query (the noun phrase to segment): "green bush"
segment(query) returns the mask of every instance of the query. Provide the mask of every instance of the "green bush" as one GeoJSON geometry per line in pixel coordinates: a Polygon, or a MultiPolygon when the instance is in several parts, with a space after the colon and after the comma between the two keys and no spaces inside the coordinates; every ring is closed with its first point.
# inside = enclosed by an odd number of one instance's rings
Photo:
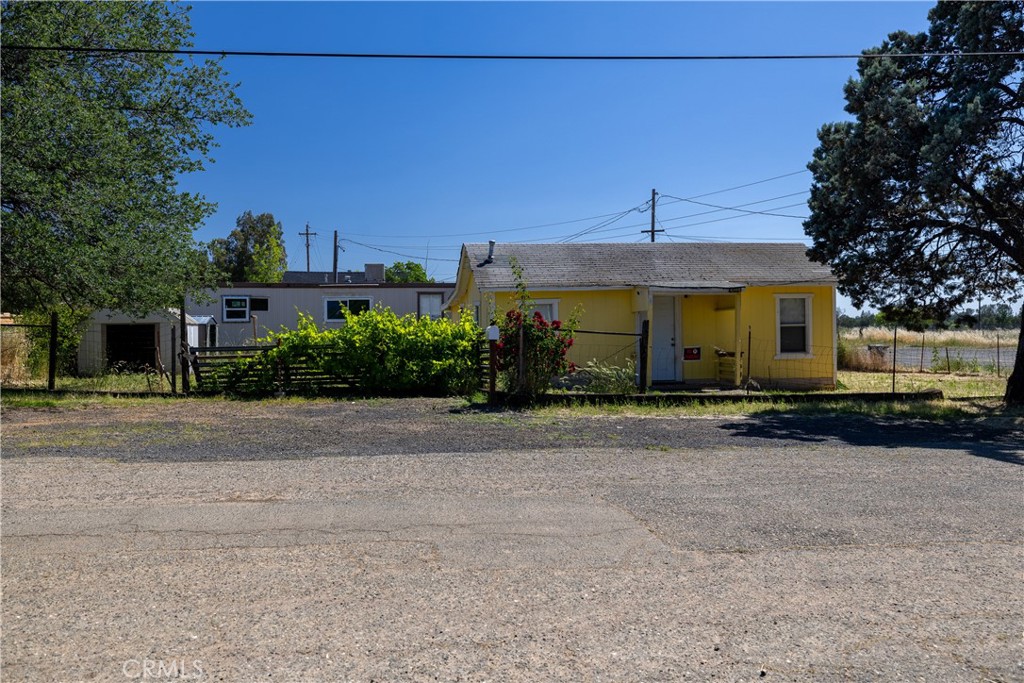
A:
{"type": "Polygon", "coordinates": [[[575,364],[569,361],[567,356],[578,323],[579,311],[575,311],[564,326],[560,320],[547,321],[540,312],[533,310],[533,301],[527,289],[522,270],[513,257],[510,264],[516,283],[516,293],[513,306],[499,323],[500,334],[497,346],[497,368],[501,375],[503,384],[513,400],[529,402],[550,389],[554,378],[575,372],[575,364]]]}
{"type": "Polygon", "coordinates": [[[579,374],[586,378],[586,382],[581,388],[590,393],[611,394],[633,394],[637,392],[636,366],[634,360],[628,359],[624,366],[606,365],[594,360],[589,361],[584,367],[579,374]]]}
{"type": "Polygon", "coordinates": [[[345,326],[337,330],[340,355],[329,362],[332,372],[357,376],[361,388],[372,393],[467,395],[478,389],[479,346],[482,335],[481,330],[469,316],[462,316],[458,322],[443,318],[433,319],[410,314],[399,317],[390,309],[378,307],[357,315],[349,315],[345,326]]]}
{"type": "MultiPolygon", "coordinates": [[[[58,315],[57,338],[57,373],[61,376],[71,376],[77,374],[78,350],[88,320],[92,312],[78,310],[65,306],[61,306],[56,309],[58,315]]],[[[46,376],[49,361],[50,311],[31,311],[20,315],[19,323],[42,326],[34,328],[26,328],[30,344],[28,360],[30,372],[36,376],[46,376]]]]}
{"type": "Polygon", "coordinates": [[[479,344],[482,334],[475,322],[466,315],[456,322],[446,318],[432,319],[411,314],[400,317],[388,308],[379,307],[357,314],[348,314],[344,327],[320,330],[310,316],[300,314],[297,330],[283,330],[257,340],[258,344],[275,346],[254,358],[240,359],[221,370],[207,387],[232,393],[255,395],[271,393],[279,388],[288,389],[289,368],[301,365],[313,372],[323,373],[340,380],[352,378],[362,391],[373,394],[434,395],[469,395],[478,389],[479,344]]]}

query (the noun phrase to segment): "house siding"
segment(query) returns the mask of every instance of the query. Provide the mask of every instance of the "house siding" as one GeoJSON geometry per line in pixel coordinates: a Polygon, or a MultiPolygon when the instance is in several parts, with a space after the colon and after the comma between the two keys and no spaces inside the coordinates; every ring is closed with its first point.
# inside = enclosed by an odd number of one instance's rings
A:
{"type": "Polygon", "coordinates": [[[324,320],[324,298],[369,298],[372,306],[380,305],[390,308],[399,316],[418,313],[419,293],[442,293],[447,297],[454,285],[402,286],[351,286],[279,287],[254,285],[215,289],[208,293],[213,301],[196,301],[191,299],[186,302],[186,311],[192,315],[212,315],[218,323],[218,346],[243,345],[282,329],[297,330],[300,314],[309,315],[320,328],[336,328],[344,323],[324,320]],[[244,296],[268,298],[268,310],[252,312],[257,321],[224,321],[222,302],[224,296],[244,296]]]}
{"type": "MultiPolygon", "coordinates": [[[[715,279],[699,281],[689,290],[685,285],[655,284],[624,289],[619,285],[596,285],[574,288],[575,277],[566,276],[566,287],[529,289],[535,300],[558,300],[558,317],[567,319],[576,305],[582,306],[579,329],[636,333],[642,321],[652,319],[655,297],[672,297],[677,324],[673,339],[659,339],[660,379],[665,379],[665,352],[675,353],[675,378],[690,382],[722,382],[735,385],[748,375],[764,387],[834,387],[836,374],[835,287],[828,280],[827,271],[806,262],[804,255],[788,246],[772,245],[732,248],[735,260],[722,283],[715,279]],[[779,328],[777,298],[783,295],[807,297],[810,318],[806,354],[779,354],[778,345],[779,328]],[[812,285],[759,284],[774,276],[780,280],[792,274],[793,279],[818,278],[812,285]],[[742,249],[752,250],[753,268],[749,278],[740,276],[747,254],[742,249]],[[720,363],[715,347],[733,355],[735,363],[720,363]],[[700,359],[685,360],[684,348],[700,348],[700,359]],[[780,265],[773,260],[776,252],[785,257],[780,265]]],[[[483,261],[464,247],[456,293],[448,307],[450,315],[457,316],[461,307],[473,312],[475,304],[481,306],[481,325],[486,325],[495,307],[499,314],[511,307],[514,294],[506,281],[501,284],[503,291],[488,291],[470,265],[483,261]]],[[[595,335],[579,334],[569,357],[580,366],[592,359],[618,365],[636,356],[636,346],[626,338],[605,337],[599,341],[595,335]]],[[[547,250],[521,245],[511,245],[518,258],[554,258],[547,250]]],[[[487,274],[491,281],[501,277],[501,244],[495,257],[498,270],[487,274]]],[[[580,245],[580,259],[595,249],[611,249],[605,245],[580,245]]],[[[550,269],[533,264],[539,277],[551,278],[550,269]]],[[[652,284],[667,278],[660,270],[652,275],[652,284]]],[[[596,263],[580,272],[580,277],[600,269],[596,263]]],[[[654,359],[654,325],[648,356],[654,359]]],[[[652,378],[654,361],[648,366],[648,383],[652,378]]],[[[602,252],[603,263],[615,256],[602,252]]],[[[575,252],[560,255],[571,261],[575,252]]],[[[686,281],[687,272],[675,273],[686,281]]],[[[662,335],[670,333],[662,326],[662,335]]]]}
{"type": "Polygon", "coordinates": [[[749,287],[742,295],[741,336],[744,349],[747,345],[747,331],[750,327],[750,375],[763,386],[799,387],[804,386],[835,386],[835,352],[836,338],[833,288],[826,286],[749,287]],[[810,295],[811,328],[810,353],[800,358],[778,358],[776,332],[777,326],[776,295],[810,295]]]}

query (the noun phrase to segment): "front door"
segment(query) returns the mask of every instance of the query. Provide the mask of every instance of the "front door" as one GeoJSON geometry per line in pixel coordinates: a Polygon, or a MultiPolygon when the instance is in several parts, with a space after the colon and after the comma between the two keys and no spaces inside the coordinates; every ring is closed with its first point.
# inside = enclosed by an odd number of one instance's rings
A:
{"type": "Polygon", "coordinates": [[[651,329],[653,350],[652,369],[652,381],[677,381],[682,378],[676,373],[680,366],[676,355],[677,307],[677,301],[675,297],[663,296],[654,296],[653,301],[653,317],[651,329]]]}

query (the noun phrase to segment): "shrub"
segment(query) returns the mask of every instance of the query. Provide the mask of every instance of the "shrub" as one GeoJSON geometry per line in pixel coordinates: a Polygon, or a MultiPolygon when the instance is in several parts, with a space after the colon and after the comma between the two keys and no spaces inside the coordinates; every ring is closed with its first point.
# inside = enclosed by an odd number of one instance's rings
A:
{"type": "MultiPolygon", "coordinates": [[[[57,337],[57,373],[62,376],[77,375],[78,349],[91,313],[60,305],[56,310],[58,314],[57,337]]],[[[38,325],[42,327],[27,328],[27,334],[30,343],[28,361],[30,371],[37,376],[45,376],[49,362],[50,320],[50,311],[32,311],[21,314],[19,322],[30,325],[38,325]]]]}
{"type": "Polygon", "coordinates": [[[503,383],[513,400],[530,402],[550,389],[553,379],[575,371],[575,364],[568,360],[567,355],[572,344],[579,311],[574,311],[565,327],[560,320],[547,321],[540,312],[532,310],[533,302],[526,287],[521,268],[514,258],[509,261],[517,285],[513,308],[508,310],[499,324],[500,335],[497,347],[497,368],[502,377],[503,383]]]}
{"type": "Polygon", "coordinates": [[[356,376],[362,389],[375,393],[418,393],[452,395],[467,395],[478,389],[479,344],[483,333],[469,315],[463,315],[458,322],[443,318],[433,319],[410,314],[400,317],[389,309],[378,307],[357,315],[349,315],[345,326],[337,330],[340,354],[328,363],[333,371],[356,376]]]}
{"type": "Polygon", "coordinates": [[[579,373],[584,381],[580,383],[582,389],[590,393],[615,394],[635,394],[637,390],[636,364],[632,359],[628,359],[624,366],[606,365],[594,360],[589,361],[579,373]]]}
{"type": "Polygon", "coordinates": [[[212,377],[208,388],[244,395],[267,395],[278,388],[287,389],[290,368],[302,366],[314,373],[321,373],[340,380],[353,378],[362,391],[375,394],[469,395],[478,389],[478,351],[482,331],[469,316],[464,316],[457,322],[446,318],[432,319],[411,314],[400,317],[389,309],[378,307],[359,314],[346,314],[346,325],[335,329],[320,329],[309,315],[300,314],[297,329],[276,332],[256,342],[275,346],[252,358],[238,359],[212,377]]]}

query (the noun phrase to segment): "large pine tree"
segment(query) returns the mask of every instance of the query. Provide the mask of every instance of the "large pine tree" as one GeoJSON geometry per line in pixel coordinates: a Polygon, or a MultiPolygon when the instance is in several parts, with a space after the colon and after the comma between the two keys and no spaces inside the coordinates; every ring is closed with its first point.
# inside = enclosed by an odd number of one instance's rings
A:
{"type": "MultiPolygon", "coordinates": [[[[865,52],[858,65],[858,76],[846,85],[847,110],[854,120],[824,125],[818,133],[820,144],[809,167],[814,178],[805,230],[813,241],[810,257],[833,266],[842,290],[856,305],[873,304],[895,319],[945,319],[957,309],[986,295],[1016,301],[1021,294],[1024,260],[1024,4],[1017,2],[941,2],[929,12],[930,30],[922,34],[894,33],[879,47],[865,52]]],[[[1024,404],[1024,344],[1019,343],[1015,368],[1009,380],[1005,399],[1012,404],[1024,404]]]]}

